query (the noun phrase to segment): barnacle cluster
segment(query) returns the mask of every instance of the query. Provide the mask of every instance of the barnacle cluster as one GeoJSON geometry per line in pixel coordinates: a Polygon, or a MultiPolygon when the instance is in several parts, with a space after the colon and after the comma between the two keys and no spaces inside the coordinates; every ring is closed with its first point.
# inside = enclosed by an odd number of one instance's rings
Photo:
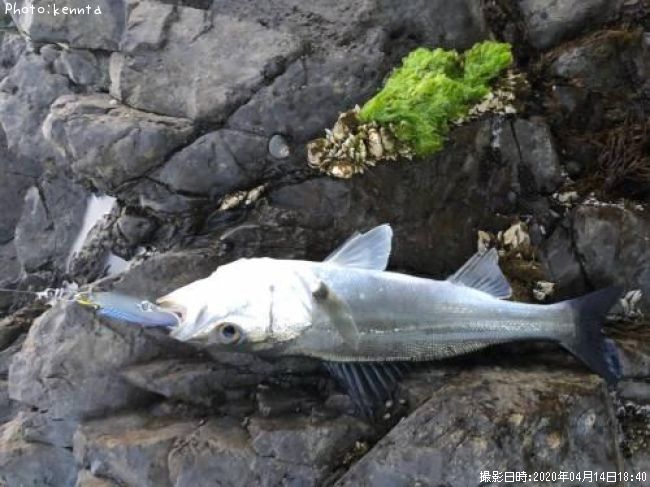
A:
{"type": "Polygon", "coordinates": [[[326,136],[308,143],[309,165],[337,177],[348,178],[381,161],[429,155],[442,149],[451,124],[462,123],[487,113],[515,113],[515,93],[524,82],[522,76],[509,72],[501,82],[492,87],[495,81],[512,62],[511,45],[487,40],[478,44],[462,54],[452,50],[418,48],[404,58],[401,67],[394,70],[381,90],[361,107],[341,114],[332,130],[326,132],[326,136]]]}
{"type": "Polygon", "coordinates": [[[359,117],[360,108],[358,106],[352,110],[342,113],[331,130],[326,129],[326,136],[311,142],[308,146],[308,159],[309,165],[333,176],[341,178],[349,178],[358,173],[363,173],[366,167],[372,166],[381,161],[396,160],[400,158],[411,159],[414,154],[411,148],[402,142],[395,136],[393,124],[382,126],[375,122],[363,123],[359,117]]]}

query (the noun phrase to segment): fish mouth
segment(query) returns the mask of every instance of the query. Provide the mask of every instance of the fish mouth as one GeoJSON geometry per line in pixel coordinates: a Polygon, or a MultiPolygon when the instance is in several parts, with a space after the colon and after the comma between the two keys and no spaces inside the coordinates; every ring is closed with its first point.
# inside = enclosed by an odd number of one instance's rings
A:
{"type": "Polygon", "coordinates": [[[187,315],[187,309],[186,307],[175,302],[169,298],[161,298],[156,301],[157,306],[163,310],[174,314],[178,319],[180,324],[183,324],[185,322],[187,315]]]}

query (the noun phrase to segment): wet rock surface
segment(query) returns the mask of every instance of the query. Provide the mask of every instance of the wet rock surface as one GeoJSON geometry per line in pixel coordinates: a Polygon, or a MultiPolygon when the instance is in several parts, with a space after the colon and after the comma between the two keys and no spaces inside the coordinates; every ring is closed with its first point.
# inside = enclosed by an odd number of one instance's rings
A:
{"type": "Polygon", "coordinates": [[[390,269],[440,279],[452,274],[476,249],[478,231],[484,245],[497,245],[517,299],[535,300],[533,290],[541,280],[553,289],[545,304],[613,284],[642,291],[633,313],[615,318],[606,331],[619,347],[624,379],[612,390],[554,344],[509,345],[415,370],[401,383],[395,400],[385,404],[377,421],[364,420],[317,360],[298,358],[275,360],[176,343],[160,330],[146,330],[97,317],[92,309],[64,301],[47,310],[28,295],[0,294],[0,485],[16,486],[411,485],[479,485],[481,471],[648,471],[650,340],[650,258],[648,123],[648,11],[643,2],[593,0],[403,1],[190,0],[179,2],[100,0],[101,15],[5,15],[0,44],[0,287],[32,291],[62,284],[64,280],[153,300],[212,272],[219,265],[251,256],[321,260],[353,232],[388,222],[395,229],[390,269]],[[518,69],[528,74],[530,88],[516,117],[481,117],[451,130],[444,150],[432,157],[380,165],[346,182],[325,177],[308,169],[305,148],[343,113],[372,96],[401,57],[417,46],[465,49],[489,36],[514,42],[518,69]],[[109,195],[100,214],[89,214],[92,202],[109,195]]]}
{"type": "Polygon", "coordinates": [[[597,468],[605,471],[617,469],[617,455],[614,441],[616,423],[606,406],[607,394],[601,380],[578,374],[539,372],[520,372],[479,369],[447,379],[431,398],[395,427],[338,481],[336,485],[446,485],[471,485],[479,483],[479,472],[492,469],[504,472],[582,471],[597,468]]]}

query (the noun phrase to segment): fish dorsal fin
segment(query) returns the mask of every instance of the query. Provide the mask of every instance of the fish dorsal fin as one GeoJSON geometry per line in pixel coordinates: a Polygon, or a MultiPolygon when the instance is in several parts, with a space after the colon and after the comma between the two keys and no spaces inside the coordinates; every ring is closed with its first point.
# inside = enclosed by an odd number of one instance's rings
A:
{"type": "Polygon", "coordinates": [[[449,282],[473,288],[482,291],[500,299],[506,299],[512,297],[512,290],[509,284],[498,265],[498,252],[493,248],[486,252],[478,252],[471,257],[459,270],[447,279],[449,282]]]}
{"type": "Polygon", "coordinates": [[[325,262],[342,266],[375,270],[385,270],[387,265],[391,250],[391,243],[393,232],[389,224],[383,224],[372,229],[365,233],[355,233],[342,245],[325,259],[325,262]]]}
{"type": "Polygon", "coordinates": [[[376,416],[385,407],[386,401],[392,398],[397,385],[404,375],[407,368],[406,364],[391,362],[324,362],[326,368],[338,381],[364,416],[370,419],[376,416]]]}

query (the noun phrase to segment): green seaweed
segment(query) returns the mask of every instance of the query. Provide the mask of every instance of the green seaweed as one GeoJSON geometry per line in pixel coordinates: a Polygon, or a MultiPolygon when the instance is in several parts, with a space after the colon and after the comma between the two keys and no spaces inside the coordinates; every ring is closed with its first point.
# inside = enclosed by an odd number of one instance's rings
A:
{"type": "Polygon", "coordinates": [[[402,66],[396,69],[387,80],[383,89],[363,106],[359,115],[363,122],[375,121],[380,124],[392,124],[397,138],[412,148],[417,156],[428,155],[442,149],[451,122],[467,114],[472,106],[481,101],[490,91],[490,84],[513,60],[510,44],[489,41],[476,44],[461,55],[453,50],[417,48],[403,59],[402,66]]]}

